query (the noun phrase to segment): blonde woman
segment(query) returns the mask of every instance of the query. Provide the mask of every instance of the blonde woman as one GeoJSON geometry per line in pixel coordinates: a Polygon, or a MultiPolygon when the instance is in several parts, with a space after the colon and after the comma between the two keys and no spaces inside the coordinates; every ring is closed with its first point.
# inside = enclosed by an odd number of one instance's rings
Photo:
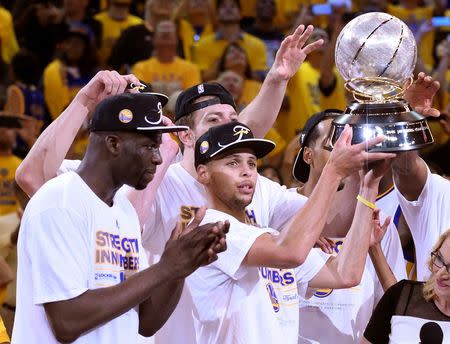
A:
{"type": "Polygon", "coordinates": [[[388,289],[378,304],[364,333],[363,343],[431,343],[435,344],[450,343],[450,229],[440,236],[431,253],[428,265],[431,274],[428,280],[424,282],[420,282],[405,280],[400,281],[388,289]]]}

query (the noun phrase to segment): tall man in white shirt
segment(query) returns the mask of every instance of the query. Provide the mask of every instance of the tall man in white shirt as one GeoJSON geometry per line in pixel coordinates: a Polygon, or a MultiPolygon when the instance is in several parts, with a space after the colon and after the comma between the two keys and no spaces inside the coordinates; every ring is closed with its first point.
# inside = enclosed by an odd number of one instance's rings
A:
{"type": "MultiPolygon", "coordinates": [[[[235,122],[211,128],[197,140],[195,151],[195,162],[199,181],[206,187],[208,206],[204,220],[229,220],[231,229],[227,236],[228,251],[220,254],[218,260],[210,266],[200,269],[187,279],[187,283],[194,300],[197,340],[198,344],[271,343],[297,343],[298,331],[298,293],[283,294],[258,272],[266,267],[280,269],[280,276],[285,276],[284,270],[296,268],[292,276],[282,277],[285,283],[291,283],[290,288],[296,290],[296,284],[301,283],[312,288],[343,288],[353,286],[359,283],[364,267],[372,229],[373,209],[367,205],[375,201],[383,171],[390,165],[387,161],[370,171],[362,173],[359,195],[363,201],[357,204],[354,219],[348,235],[348,242],[338,256],[323,259],[315,250],[311,251],[312,238],[300,223],[306,220],[303,215],[308,204],[294,215],[281,233],[270,228],[262,228],[248,224],[246,208],[252,201],[257,179],[256,161],[270,152],[276,145],[271,141],[254,138],[250,129],[241,123],[235,122]]],[[[331,159],[346,145],[351,141],[351,129],[347,127],[335,145],[331,159]]],[[[337,188],[341,178],[337,173],[329,185],[331,189],[337,188]]],[[[391,158],[395,155],[385,155],[391,158]]]]}
{"type": "Polygon", "coordinates": [[[19,344],[70,342],[81,343],[135,343],[139,333],[150,337],[164,324],[178,302],[179,294],[175,292],[184,282],[184,278],[200,266],[214,261],[225,248],[225,235],[228,225],[224,223],[207,224],[179,237],[182,233],[178,229],[166,246],[159,263],[149,267],[142,245],[140,226],[136,212],[127,198],[116,191],[125,184],[143,190],[151,180],[162,159],[159,150],[162,132],[185,131],[186,127],[163,126],[162,121],[162,106],[168,99],[164,96],[126,93],[109,98],[98,104],[94,111],[88,148],[85,156],[76,172],[68,172],[46,183],[30,200],[23,215],[18,244],[18,265],[17,306],[12,342],[19,344]]]}

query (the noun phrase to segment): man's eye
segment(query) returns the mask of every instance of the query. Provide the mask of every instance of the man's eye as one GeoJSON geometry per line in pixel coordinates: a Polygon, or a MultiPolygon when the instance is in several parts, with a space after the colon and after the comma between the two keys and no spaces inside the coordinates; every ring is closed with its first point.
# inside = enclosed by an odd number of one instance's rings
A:
{"type": "Polygon", "coordinates": [[[237,164],[238,163],[234,160],[230,161],[227,163],[227,165],[232,166],[236,166],[237,164]]]}

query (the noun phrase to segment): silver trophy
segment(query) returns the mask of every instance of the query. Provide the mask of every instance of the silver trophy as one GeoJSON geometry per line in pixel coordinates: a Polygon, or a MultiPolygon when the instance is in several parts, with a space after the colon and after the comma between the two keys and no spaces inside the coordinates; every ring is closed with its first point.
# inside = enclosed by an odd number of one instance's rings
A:
{"type": "Polygon", "coordinates": [[[361,15],[351,21],[344,27],[337,40],[335,52],[335,60],[340,73],[344,79],[346,89],[352,93],[355,100],[346,110],[344,115],[337,118],[333,123],[326,146],[332,148],[347,123],[353,127],[353,136],[352,143],[358,143],[381,134],[387,139],[370,150],[372,151],[389,152],[413,150],[418,149],[433,143],[433,138],[425,117],[412,110],[410,106],[402,97],[406,86],[412,82],[414,69],[417,57],[417,47],[413,34],[404,22],[389,14],[378,12],[374,12],[361,15]]]}

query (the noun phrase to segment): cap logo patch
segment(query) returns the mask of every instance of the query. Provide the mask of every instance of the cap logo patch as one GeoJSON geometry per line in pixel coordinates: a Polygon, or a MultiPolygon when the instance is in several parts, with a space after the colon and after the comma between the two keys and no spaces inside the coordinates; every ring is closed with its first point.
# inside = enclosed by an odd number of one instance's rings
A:
{"type": "Polygon", "coordinates": [[[157,106],[158,110],[159,118],[156,122],[153,122],[147,119],[147,116],[144,118],[147,123],[153,125],[157,125],[161,123],[162,121],[163,112],[162,110],[162,106],[161,102],[158,102],[157,106]]]}
{"type": "MultiPolygon", "coordinates": [[[[240,141],[244,135],[247,135],[250,131],[249,129],[245,127],[240,125],[236,125],[233,129],[234,133],[233,136],[238,136],[234,142],[240,141]]],[[[220,143],[217,144],[220,145],[218,146],[223,147],[233,142],[229,142],[229,143],[224,145],[220,143]]]]}
{"type": "Polygon", "coordinates": [[[124,123],[128,123],[132,121],[133,117],[133,114],[131,110],[127,109],[122,109],[119,113],[118,117],[120,121],[120,122],[124,123]]]}
{"type": "Polygon", "coordinates": [[[204,93],[204,86],[205,85],[201,84],[197,86],[197,89],[199,94],[204,93]]]}
{"type": "Polygon", "coordinates": [[[199,150],[201,154],[205,154],[209,149],[209,142],[205,140],[206,141],[203,141],[200,145],[199,150]]]}

